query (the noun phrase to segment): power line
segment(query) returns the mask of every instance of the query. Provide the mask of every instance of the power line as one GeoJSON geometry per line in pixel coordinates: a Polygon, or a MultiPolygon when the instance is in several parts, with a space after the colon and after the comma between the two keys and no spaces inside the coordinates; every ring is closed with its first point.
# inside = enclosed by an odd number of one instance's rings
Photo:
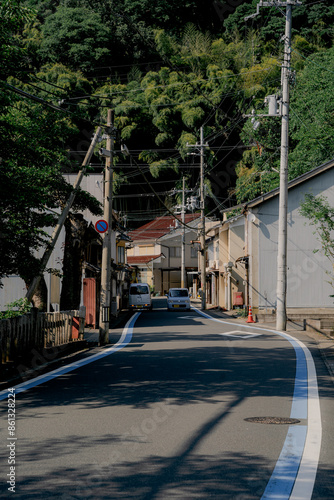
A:
{"type": "MultiPolygon", "coordinates": [[[[115,91],[111,94],[107,95],[95,94],[86,94],[79,96],[70,98],[67,100],[76,100],[92,98],[109,99],[114,96],[135,93],[140,92],[144,93],[147,88],[139,87],[136,89],[115,91]]],[[[195,83],[206,83],[212,81],[225,79],[237,77],[239,76],[244,77],[250,74],[255,73],[261,73],[264,71],[272,71],[272,65],[271,67],[235,74],[218,77],[206,78],[199,78],[195,83]]],[[[178,86],[184,86],[186,82],[186,84],[192,85],[192,81],[191,80],[187,81],[181,81],[169,84],[165,84],[155,85],[153,89],[166,89],[178,86]]],[[[242,90],[235,92],[228,92],[223,94],[227,96],[245,92],[242,90]]],[[[193,78],[193,76],[190,72],[188,75],[184,74],[185,77],[193,78]]],[[[207,100],[207,96],[206,96],[200,92],[198,93],[207,100]]],[[[216,109],[219,105],[216,105],[214,108],[216,109]]],[[[278,78],[272,81],[278,81],[278,78]]],[[[176,104],[181,104],[179,103],[173,103],[176,104]]],[[[213,104],[210,102],[211,106],[213,104]]]]}
{"type": "Polygon", "coordinates": [[[121,199],[130,198],[134,198],[151,197],[165,195],[170,194],[170,191],[163,191],[165,192],[147,193],[139,193],[127,194],[117,195],[113,195],[113,198],[121,199]]]}
{"type": "MultiPolygon", "coordinates": [[[[15,87],[1,80],[0,79],[0,83],[4,84],[8,89],[17,94],[27,98],[36,102],[42,105],[63,113],[73,115],[73,112],[62,108],[51,103],[39,97],[33,95],[15,87]]],[[[101,127],[106,128],[106,124],[103,124],[83,117],[79,117],[84,121],[86,121],[93,125],[96,125],[101,127]]]]}

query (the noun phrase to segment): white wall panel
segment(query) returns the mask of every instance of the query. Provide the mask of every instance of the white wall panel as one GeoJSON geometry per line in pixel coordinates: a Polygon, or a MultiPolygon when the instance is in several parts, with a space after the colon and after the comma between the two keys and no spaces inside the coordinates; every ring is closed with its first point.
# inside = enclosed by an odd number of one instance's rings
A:
{"type": "MultiPolygon", "coordinates": [[[[329,203],[334,207],[334,168],[289,190],[288,200],[288,249],[287,254],[288,276],[287,307],[333,307],[333,300],[329,295],[334,293],[332,288],[328,282],[328,271],[332,272],[332,267],[329,261],[321,252],[314,253],[314,249],[320,249],[320,244],[313,233],[315,227],[309,225],[308,221],[299,214],[300,203],[304,200],[305,193],[320,194],[328,198],[329,203]]],[[[260,222],[258,226],[259,238],[259,291],[259,307],[275,307],[276,295],[277,251],[278,217],[278,195],[259,206],[256,212],[260,222]]]]}

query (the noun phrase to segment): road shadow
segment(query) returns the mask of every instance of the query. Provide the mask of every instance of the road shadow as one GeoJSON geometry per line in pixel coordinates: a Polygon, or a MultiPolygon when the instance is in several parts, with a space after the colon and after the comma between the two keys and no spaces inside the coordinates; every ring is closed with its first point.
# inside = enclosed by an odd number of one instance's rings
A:
{"type": "MultiPolygon", "coordinates": [[[[145,500],[178,499],[186,500],[214,498],[221,500],[253,500],[261,498],[274,466],[261,454],[248,454],[225,451],[218,454],[204,455],[200,453],[200,446],[234,410],[248,398],[275,398],[277,394],[292,400],[295,374],[295,353],[293,347],[283,339],[278,339],[274,349],[270,349],[269,336],[251,344],[246,341],[222,342],[218,334],[206,334],[201,346],[186,347],[191,336],[181,328],[176,334],[179,342],[171,349],[167,344],[176,338],[165,330],[158,336],[144,331],[126,348],[113,355],[86,366],[20,395],[18,399],[19,418],[25,418],[25,410],[37,421],[48,416],[65,420],[72,405],[86,411],[86,418],[90,419],[90,410],[101,409],[105,418],[115,422],[116,408],[151,410],[139,424],[139,433],[125,431],[122,435],[110,432],[102,436],[94,435],[94,428],[99,425],[98,421],[91,420],[92,434],[81,434],[79,425],[76,433],[59,438],[44,436],[35,442],[21,438],[17,456],[21,464],[30,464],[31,475],[22,475],[15,497],[21,499],[59,498],[63,500],[83,499],[132,499],[145,500]],[[210,406],[213,411],[180,445],[174,456],[151,455],[141,458],[140,447],[145,445],[164,424],[164,420],[155,421],[153,417],[157,407],[163,408],[168,416],[189,404],[210,406]],[[75,466],[75,455],[89,451],[91,462],[79,467],[75,466]],[[55,456],[62,462],[63,466],[47,467],[48,462],[53,463],[55,456]],[[38,471],[41,460],[49,471],[41,476],[38,471]],[[151,349],[160,342],[161,348],[151,349]]],[[[325,480],[321,493],[317,496],[318,500],[331,498],[330,485],[334,478],[332,468],[323,464],[319,472],[325,480]]],[[[187,327],[195,320],[189,317],[187,327]]]]}

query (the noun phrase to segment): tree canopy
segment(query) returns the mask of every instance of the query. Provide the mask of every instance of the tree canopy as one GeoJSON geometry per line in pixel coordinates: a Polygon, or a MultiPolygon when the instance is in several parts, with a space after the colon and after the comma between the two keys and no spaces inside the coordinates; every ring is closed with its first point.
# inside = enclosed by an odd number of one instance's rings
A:
{"type": "MultiPolygon", "coordinates": [[[[49,240],[44,228],[53,226],[57,216],[56,211],[62,208],[72,189],[62,175],[64,168],[70,167],[65,143],[78,134],[77,124],[71,115],[64,114],[60,108],[58,113],[52,108],[29,98],[36,88],[32,82],[24,84],[18,72],[13,70],[15,77],[8,75],[7,81],[1,80],[0,117],[0,145],[1,149],[0,170],[0,221],[1,249],[0,278],[9,274],[20,274],[28,283],[38,271],[38,261],[35,251],[44,246],[49,240]],[[26,97],[17,93],[18,85],[26,97]]],[[[7,28],[3,34],[2,43],[9,46],[4,55],[10,62],[8,67],[25,68],[17,62],[18,54],[25,53],[19,42],[26,19],[33,20],[33,12],[25,9],[19,10],[12,16],[13,9],[17,7],[17,2],[7,2],[2,12],[7,28]]],[[[34,80],[39,79],[39,99],[49,95],[49,91],[44,86],[57,85],[57,91],[81,91],[85,86],[84,78],[59,65],[41,68],[34,80]]],[[[81,191],[76,200],[76,209],[88,208],[95,214],[101,214],[99,203],[87,193],[81,191]]]]}
{"type": "Polygon", "coordinates": [[[290,180],[302,174],[334,157],[334,70],[334,47],[312,55],[306,59],[304,68],[299,74],[291,97],[291,136],[293,148],[289,158],[290,164],[289,174],[290,180]]]}
{"type": "MultiPolygon", "coordinates": [[[[160,0],[152,6],[145,0],[96,1],[84,0],[2,0],[0,4],[2,27],[0,38],[0,163],[1,201],[0,229],[3,260],[0,264],[0,277],[13,272],[23,273],[23,262],[33,259],[34,251],[47,243],[43,227],[54,224],[55,212],[63,204],[71,187],[64,181],[63,172],[78,170],[97,123],[105,123],[108,108],[114,109],[117,132],[115,157],[114,208],[126,216],[129,225],[133,227],[175,205],[178,195],[171,190],[179,186],[183,175],[195,196],[198,188],[198,149],[188,147],[199,142],[199,129],[203,125],[205,141],[206,213],[221,218],[221,210],[250,199],[277,186],[279,181],[280,143],[280,118],[260,117],[258,127],[248,114],[266,114],[265,96],[280,95],[283,46],[280,40],[284,30],[284,16],[278,8],[261,8],[259,16],[245,21],[245,17],[256,12],[257,1],[235,2],[231,5],[216,1],[209,5],[203,0],[190,0],[183,2],[160,0]],[[125,144],[131,156],[123,154],[125,144]]],[[[293,8],[289,175],[291,179],[333,157],[333,32],[334,8],[330,0],[324,0],[320,5],[308,0],[293,8]]],[[[95,200],[81,192],[75,210],[86,206],[96,215],[101,210],[95,200]]],[[[94,155],[91,168],[100,172],[103,165],[100,156],[94,155]]]]}

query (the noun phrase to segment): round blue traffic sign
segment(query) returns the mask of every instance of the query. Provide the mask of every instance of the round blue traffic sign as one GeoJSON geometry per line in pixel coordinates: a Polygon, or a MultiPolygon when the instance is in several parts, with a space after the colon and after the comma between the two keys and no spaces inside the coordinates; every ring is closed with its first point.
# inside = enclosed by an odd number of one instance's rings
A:
{"type": "Polygon", "coordinates": [[[95,225],[95,229],[100,233],[103,233],[107,231],[108,229],[108,225],[107,221],[103,220],[98,220],[95,225]]]}

